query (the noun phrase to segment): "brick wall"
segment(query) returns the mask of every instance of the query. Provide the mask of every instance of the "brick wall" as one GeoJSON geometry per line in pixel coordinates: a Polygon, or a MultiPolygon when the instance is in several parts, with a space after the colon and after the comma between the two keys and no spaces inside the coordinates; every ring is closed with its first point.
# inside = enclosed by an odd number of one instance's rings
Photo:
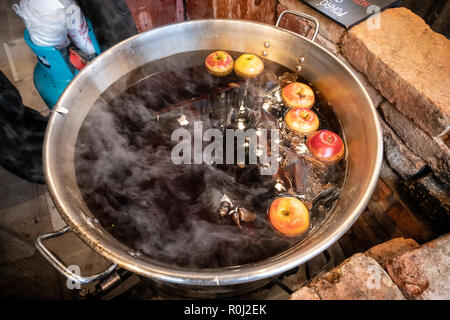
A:
{"type": "Polygon", "coordinates": [[[162,25],[183,21],[186,17],[188,20],[214,18],[242,19],[262,22],[274,25],[276,14],[275,10],[278,2],[277,0],[126,0],[139,32],[146,31],[162,25]]]}

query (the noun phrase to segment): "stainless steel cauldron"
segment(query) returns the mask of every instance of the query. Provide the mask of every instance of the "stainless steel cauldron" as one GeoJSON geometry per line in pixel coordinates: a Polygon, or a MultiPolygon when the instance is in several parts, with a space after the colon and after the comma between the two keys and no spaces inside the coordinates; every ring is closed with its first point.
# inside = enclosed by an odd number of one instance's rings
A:
{"type": "MultiPolygon", "coordinates": [[[[90,282],[106,276],[118,265],[142,276],[170,285],[223,292],[236,285],[251,285],[294,268],[319,254],[339,239],[342,235],[356,220],[365,207],[377,182],[382,158],[382,140],[376,111],[366,91],[352,72],[334,56],[309,39],[279,28],[276,26],[246,21],[232,20],[199,20],[170,25],[137,35],[118,44],[104,53],[82,70],[66,89],[55,106],[47,129],[43,153],[45,173],[50,194],[58,210],[69,226],[64,229],[39,237],[36,243],[39,250],[54,266],[66,276],[83,283],[90,282]],[[294,70],[300,57],[304,57],[302,76],[312,82],[327,98],[334,107],[343,126],[348,150],[348,172],[341,197],[336,208],[326,221],[303,241],[283,253],[266,260],[246,265],[219,269],[197,270],[167,265],[138,254],[114,238],[98,223],[84,202],[77,184],[74,165],[74,150],[79,130],[88,112],[102,93],[115,82],[135,69],[152,61],[175,54],[197,50],[219,50],[217,49],[253,53],[267,58],[294,70]],[[104,273],[86,277],[72,274],[43,244],[44,240],[69,231],[73,231],[90,247],[113,263],[104,273]]],[[[314,21],[316,25],[316,37],[319,26],[317,20],[304,14],[288,11],[283,13],[296,14],[314,21]]]]}

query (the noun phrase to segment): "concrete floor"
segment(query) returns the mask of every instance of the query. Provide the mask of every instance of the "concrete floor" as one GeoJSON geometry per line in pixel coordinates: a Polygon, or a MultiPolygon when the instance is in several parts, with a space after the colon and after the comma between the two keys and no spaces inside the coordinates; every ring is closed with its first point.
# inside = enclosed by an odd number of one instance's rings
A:
{"type": "MultiPolygon", "coordinates": [[[[35,240],[39,235],[59,229],[65,225],[53,205],[49,197],[46,186],[30,183],[12,174],[0,167],[0,298],[41,299],[68,299],[77,297],[76,292],[67,289],[66,281],[42,256],[35,248],[34,244],[35,240]]],[[[47,246],[68,265],[79,265],[82,276],[102,271],[108,265],[107,261],[86,246],[74,235],[70,233],[59,238],[46,241],[47,246]]]]}
{"type": "MultiPolygon", "coordinates": [[[[34,242],[38,235],[58,229],[65,225],[50,200],[46,186],[30,183],[20,178],[0,167],[0,298],[51,299],[72,298],[72,292],[67,289],[66,282],[44,258],[35,249],[34,242]]],[[[16,87],[21,95],[25,105],[36,110],[44,115],[48,115],[49,111],[46,105],[36,90],[33,83],[33,71],[37,61],[36,57],[23,39],[23,34],[25,27],[22,20],[13,10],[11,5],[18,0],[0,0],[0,69],[16,87]]],[[[68,234],[60,238],[49,240],[47,245],[68,265],[75,264],[79,265],[82,274],[90,274],[100,271],[107,263],[104,259],[85,246],[79,239],[72,234],[68,234]]]]}
{"type": "MultiPolygon", "coordinates": [[[[38,234],[52,231],[52,226],[46,199],[46,187],[27,182],[0,167],[0,297],[17,297],[30,298],[37,297],[48,298],[61,297],[61,292],[58,276],[55,271],[48,267],[48,263],[35,251],[34,242],[38,234]]],[[[36,58],[23,40],[24,24],[11,8],[12,1],[0,0],[0,69],[20,91],[25,104],[44,114],[48,113],[46,105],[36,91],[32,81],[33,68],[36,62],[36,58]],[[8,48],[10,54],[8,58],[8,48]]]]}

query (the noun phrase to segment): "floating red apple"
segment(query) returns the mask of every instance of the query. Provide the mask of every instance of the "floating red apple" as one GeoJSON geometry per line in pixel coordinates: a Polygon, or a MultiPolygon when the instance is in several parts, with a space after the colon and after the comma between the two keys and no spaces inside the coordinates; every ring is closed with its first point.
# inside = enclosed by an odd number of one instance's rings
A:
{"type": "Polygon", "coordinates": [[[232,72],[234,63],[231,55],[224,51],[215,51],[208,55],[205,60],[205,65],[209,73],[216,76],[226,76],[232,72]]]}
{"type": "Polygon", "coordinates": [[[288,111],[285,116],[285,122],[287,126],[290,130],[304,135],[308,135],[312,133],[318,129],[319,125],[319,120],[317,115],[311,110],[307,108],[293,108],[288,111]]]}
{"type": "Polygon", "coordinates": [[[253,78],[260,74],[264,69],[264,64],[262,60],[257,56],[253,54],[242,54],[236,61],[234,69],[237,75],[241,77],[248,78],[253,78]]]}
{"type": "Polygon", "coordinates": [[[285,235],[290,236],[297,236],[302,234],[308,230],[309,226],[309,214],[308,210],[302,201],[294,197],[279,197],[274,200],[271,205],[269,210],[268,217],[271,224],[276,230],[285,235]]]}
{"type": "Polygon", "coordinates": [[[341,138],[335,133],[331,131],[327,130],[321,130],[314,133],[308,137],[306,145],[312,155],[321,160],[329,163],[333,163],[338,161],[343,158],[345,149],[344,144],[341,138]]]}
{"type": "Polygon", "coordinates": [[[313,90],[307,85],[302,83],[297,82],[293,82],[286,86],[282,90],[282,97],[285,103],[288,107],[295,108],[311,108],[315,102],[315,98],[313,90]]]}

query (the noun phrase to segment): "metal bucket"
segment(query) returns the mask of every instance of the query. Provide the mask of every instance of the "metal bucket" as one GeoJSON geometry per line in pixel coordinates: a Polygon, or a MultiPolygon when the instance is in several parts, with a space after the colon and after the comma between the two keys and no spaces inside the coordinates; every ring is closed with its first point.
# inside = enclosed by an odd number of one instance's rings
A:
{"type": "MultiPolygon", "coordinates": [[[[320,253],[337,241],[356,220],[367,205],[377,181],[382,160],[382,138],[376,111],[366,91],[352,72],[334,56],[309,39],[275,26],[240,20],[198,20],[170,25],[137,35],[122,42],[105,52],[81,71],[63,93],[54,109],[47,129],[44,148],[44,168],[50,194],[59,212],[67,223],[68,227],[55,233],[44,235],[37,240],[37,247],[52,264],[66,276],[83,283],[103,278],[118,265],[140,275],[169,285],[219,293],[234,287],[246,286],[266,280],[304,263],[320,253]],[[335,209],[306,239],[282,253],[265,260],[250,264],[216,269],[188,269],[162,263],[136,253],[110,235],[97,221],[83,200],[76,180],[74,162],[75,145],[80,128],[87,114],[101,94],[119,79],[139,67],[158,59],[179,53],[201,50],[219,50],[254,53],[294,70],[300,58],[305,57],[301,74],[323,93],[333,106],[344,128],[348,154],[347,174],[341,196],[335,209]],[[43,240],[68,231],[74,231],[87,245],[113,263],[109,269],[102,273],[88,277],[74,275],[42,244],[43,240]]],[[[306,16],[316,23],[316,34],[319,26],[316,19],[306,16]]]]}

